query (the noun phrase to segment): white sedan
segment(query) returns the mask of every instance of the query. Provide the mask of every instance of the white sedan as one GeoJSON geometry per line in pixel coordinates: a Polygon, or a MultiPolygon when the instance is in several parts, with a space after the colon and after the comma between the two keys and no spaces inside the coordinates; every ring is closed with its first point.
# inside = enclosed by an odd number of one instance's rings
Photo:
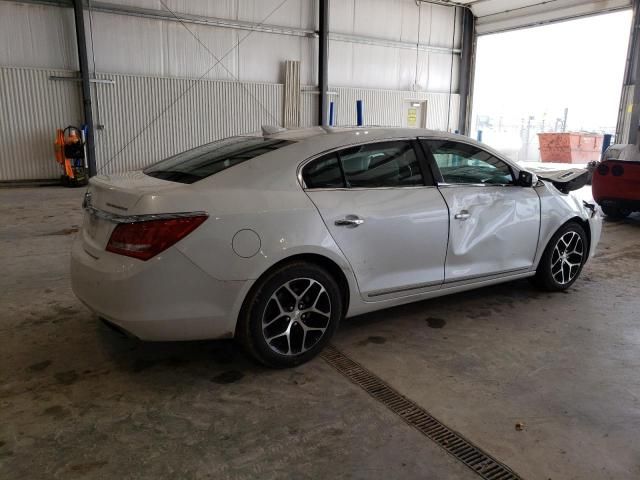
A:
{"type": "Polygon", "coordinates": [[[569,192],[576,176],[569,173],[536,176],[487,147],[462,136],[417,129],[325,129],[318,127],[266,135],[233,137],[178,154],[141,171],[92,177],[84,202],[85,216],[82,230],[73,247],[71,270],[74,293],[95,313],[110,324],[144,340],[188,340],[236,337],[255,358],[269,366],[292,366],[311,359],[327,344],[342,318],[443,295],[527,277],[547,290],[564,290],[574,282],[599,241],[602,220],[595,207],[569,192]]]}

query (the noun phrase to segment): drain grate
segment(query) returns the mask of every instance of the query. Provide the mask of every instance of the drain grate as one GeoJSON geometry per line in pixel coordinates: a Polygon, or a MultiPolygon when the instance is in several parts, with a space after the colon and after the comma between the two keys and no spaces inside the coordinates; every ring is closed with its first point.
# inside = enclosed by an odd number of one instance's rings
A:
{"type": "Polygon", "coordinates": [[[437,420],[425,410],[399,393],[379,378],[329,344],[321,355],[325,361],[354,383],[362,388],[375,399],[383,404],[406,422],[436,443],[446,451],[483,478],[489,480],[521,480],[521,477],[506,466],[437,420]]]}

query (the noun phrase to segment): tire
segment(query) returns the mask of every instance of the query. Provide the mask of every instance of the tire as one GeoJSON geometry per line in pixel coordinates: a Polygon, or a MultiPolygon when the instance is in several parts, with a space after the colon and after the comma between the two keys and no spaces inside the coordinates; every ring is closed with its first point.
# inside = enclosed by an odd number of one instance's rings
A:
{"type": "Polygon", "coordinates": [[[603,206],[601,207],[606,216],[615,219],[623,219],[630,215],[631,211],[623,208],[617,205],[611,205],[607,206],[603,206]]]}
{"type": "Polygon", "coordinates": [[[246,299],[239,318],[236,336],[248,354],[264,365],[276,368],[292,367],[307,362],[318,354],[329,341],[337,328],[343,314],[343,302],[337,282],[325,269],[315,264],[304,262],[291,262],[269,273],[257,283],[246,299]]]}
{"type": "Polygon", "coordinates": [[[550,240],[542,256],[533,280],[538,287],[547,291],[561,291],[569,288],[579,276],[581,272],[588,255],[588,240],[584,228],[579,224],[572,221],[561,227],[550,240]]]}

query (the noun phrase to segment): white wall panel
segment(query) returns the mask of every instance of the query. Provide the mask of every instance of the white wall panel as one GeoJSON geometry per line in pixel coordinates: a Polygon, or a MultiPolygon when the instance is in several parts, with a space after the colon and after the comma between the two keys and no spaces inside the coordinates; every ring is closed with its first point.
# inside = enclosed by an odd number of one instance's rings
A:
{"type": "Polygon", "coordinates": [[[100,78],[115,80],[115,84],[96,84],[99,121],[105,125],[105,129],[97,132],[96,139],[98,168],[106,172],[139,169],[168,156],[211,141],[229,136],[258,131],[263,124],[281,124],[283,111],[283,86],[278,84],[246,83],[204,80],[199,82],[183,79],[101,74],[100,78]]]}
{"type": "Polygon", "coordinates": [[[269,15],[267,23],[276,25],[294,27],[306,29],[316,29],[317,5],[315,0],[289,0],[280,8],[270,15],[283,0],[238,0],[237,15],[238,20],[257,22],[261,22],[269,15]]]}
{"type": "Polygon", "coordinates": [[[78,125],[81,120],[81,104],[79,83],[71,81],[57,81],[49,80],[50,75],[69,76],[71,72],[56,70],[0,67],[0,181],[59,178],[61,171],[55,160],[53,145],[57,128],[63,128],[70,124],[78,125]]]}
{"type": "Polygon", "coordinates": [[[436,47],[452,48],[460,48],[461,44],[461,21],[462,15],[453,8],[441,5],[431,4],[422,4],[421,8],[422,12],[421,29],[421,42],[427,41],[428,44],[436,47]]]}
{"type": "Polygon", "coordinates": [[[29,5],[0,1],[0,65],[5,66],[30,67],[61,69],[77,69],[77,59],[73,13],[71,9],[66,9],[40,5],[29,5]]]}
{"type": "MultiPolygon", "coordinates": [[[[186,25],[218,58],[228,54],[223,61],[230,73],[221,66],[214,67],[200,83],[195,83],[216,61],[180,23],[169,20],[94,11],[86,17],[87,41],[93,33],[94,52],[89,44],[89,62],[92,70],[94,56],[98,78],[115,80],[115,84],[93,84],[95,123],[106,127],[96,131],[98,164],[110,172],[139,168],[174,153],[225,136],[258,130],[262,124],[282,123],[283,110],[283,61],[300,60],[300,84],[314,86],[317,82],[317,39],[293,34],[262,32],[191,23],[186,25]],[[173,103],[189,87],[189,93],[173,103]]],[[[432,47],[443,48],[459,47],[460,27],[454,27],[454,8],[423,3],[418,9],[414,0],[331,0],[331,32],[350,37],[330,40],[330,82],[339,125],[355,124],[355,100],[364,99],[366,120],[368,124],[402,125],[405,99],[427,100],[428,127],[442,129],[456,125],[458,103],[457,90],[458,54],[428,50],[432,47]],[[419,55],[413,46],[420,40],[419,55]]],[[[56,128],[80,123],[82,116],[78,82],[48,80],[49,74],[72,75],[77,68],[73,11],[68,8],[0,1],[0,155],[0,181],[58,177],[59,170],[53,156],[52,143],[56,128]]],[[[282,0],[164,0],[174,12],[244,22],[261,22],[282,0]]],[[[290,0],[266,22],[288,28],[311,30],[317,29],[317,0],[290,0]]],[[[300,126],[316,125],[318,117],[318,94],[303,86],[300,102],[300,126]]],[[[114,3],[162,11],[161,0],[108,0],[114,3]]]]}
{"type": "MultiPolygon", "coordinates": [[[[401,48],[393,46],[369,45],[352,42],[347,39],[331,39],[329,54],[329,85],[406,90],[426,90],[438,92],[449,91],[451,64],[451,54],[422,50],[417,57],[415,48],[401,48]],[[416,83],[416,68],[418,72],[416,83]]],[[[412,0],[331,0],[331,33],[386,39],[391,41],[418,42],[424,46],[446,49],[459,49],[461,40],[461,15],[455,13],[456,9],[452,7],[423,3],[419,6],[412,0]]],[[[459,55],[453,54],[454,72],[458,69],[459,55]]],[[[452,85],[457,92],[457,79],[452,85]]]]}
{"type": "Polygon", "coordinates": [[[403,120],[405,101],[415,100],[427,102],[427,116],[426,127],[435,130],[447,130],[447,120],[449,124],[449,129],[453,129],[457,125],[459,102],[459,95],[433,94],[422,92],[355,88],[338,88],[334,89],[335,95],[330,96],[330,100],[334,101],[336,112],[336,126],[352,126],[357,124],[356,109],[356,100],[362,100],[364,104],[364,124],[371,126],[384,126],[401,127],[403,120]]]}
{"type": "MultiPolygon", "coordinates": [[[[310,60],[310,53],[317,40],[303,37],[274,35],[258,32],[254,32],[239,45],[236,52],[240,63],[239,70],[239,78],[243,81],[261,81],[282,82],[282,64],[287,60],[296,60],[301,62],[301,83],[306,84],[315,84],[315,62],[310,60]]],[[[241,38],[249,32],[241,32],[241,38]]]]}

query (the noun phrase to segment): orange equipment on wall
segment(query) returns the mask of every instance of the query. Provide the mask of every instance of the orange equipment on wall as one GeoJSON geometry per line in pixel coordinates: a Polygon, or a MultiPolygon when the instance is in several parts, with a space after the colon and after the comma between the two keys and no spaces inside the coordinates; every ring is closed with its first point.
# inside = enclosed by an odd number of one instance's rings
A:
{"type": "Polygon", "coordinates": [[[88,180],[85,163],[84,143],[81,132],[77,127],[69,126],[64,129],[57,129],[54,145],[56,161],[62,166],[63,170],[61,177],[62,184],[68,186],[79,186],[86,185],[88,180]]]}

